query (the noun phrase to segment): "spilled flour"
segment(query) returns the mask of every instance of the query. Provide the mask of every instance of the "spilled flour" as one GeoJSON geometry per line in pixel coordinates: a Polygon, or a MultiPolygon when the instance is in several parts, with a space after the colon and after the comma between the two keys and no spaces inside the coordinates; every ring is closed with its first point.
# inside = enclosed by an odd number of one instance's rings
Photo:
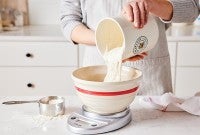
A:
{"type": "Polygon", "coordinates": [[[122,64],[122,59],[123,51],[124,51],[122,47],[118,47],[116,48],[115,48],[109,51],[105,52],[105,55],[104,53],[103,57],[107,66],[107,73],[105,79],[104,77],[104,82],[117,82],[121,81],[122,64]]]}

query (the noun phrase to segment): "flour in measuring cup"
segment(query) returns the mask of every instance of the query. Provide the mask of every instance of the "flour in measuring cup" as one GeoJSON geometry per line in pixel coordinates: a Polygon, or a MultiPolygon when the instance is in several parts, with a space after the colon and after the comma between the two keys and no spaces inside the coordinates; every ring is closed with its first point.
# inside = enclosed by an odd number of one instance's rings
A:
{"type": "Polygon", "coordinates": [[[104,82],[117,82],[121,81],[121,75],[122,63],[122,59],[123,51],[124,51],[122,47],[119,47],[115,48],[109,51],[105,52],[105,55],[104,53],[103,57],[107,66],[107,73],[105,79],[104,77],[104,82]]]}
{"type": "Polygon", "coordinates": [[[61,99],[52,99],[50,100],[49,100],[48,104],[58,104],[63,102],[63,100],[61,99]]]}

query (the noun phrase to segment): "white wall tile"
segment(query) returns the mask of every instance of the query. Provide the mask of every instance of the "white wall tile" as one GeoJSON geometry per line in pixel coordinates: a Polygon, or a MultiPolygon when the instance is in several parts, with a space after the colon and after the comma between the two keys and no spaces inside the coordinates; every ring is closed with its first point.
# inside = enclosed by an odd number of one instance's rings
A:
{"type": "Polygon", "coordinates": [[[38,25],[53,24],[59,24],[59,14],[60,0],[29,0],[29,12],[30,24],[34,25],[38,25]]]}

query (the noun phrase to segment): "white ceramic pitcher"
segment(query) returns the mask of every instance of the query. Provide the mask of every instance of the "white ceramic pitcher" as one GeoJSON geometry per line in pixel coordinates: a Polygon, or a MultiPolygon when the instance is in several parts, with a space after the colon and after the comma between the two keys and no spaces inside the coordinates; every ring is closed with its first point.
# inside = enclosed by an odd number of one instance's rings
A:
{"type": "Polygon", "coordinates": [[[97,27],[97,29],[95,33],[96,43],[98,49],[103,56],[106,51],[109,51],[117,47],[123,47],[124,51],[122,58],[122,59],[126,59],[141,53],[146,52],[152,49],[156,44],[159,37],[159,32],[157,23],[155,19],[151,14],[148,18],[147,24],[141,29],[135,28],[131,22],[127,21],[124,17],[110,18],[106,18],[100,21],[97,27]]]}

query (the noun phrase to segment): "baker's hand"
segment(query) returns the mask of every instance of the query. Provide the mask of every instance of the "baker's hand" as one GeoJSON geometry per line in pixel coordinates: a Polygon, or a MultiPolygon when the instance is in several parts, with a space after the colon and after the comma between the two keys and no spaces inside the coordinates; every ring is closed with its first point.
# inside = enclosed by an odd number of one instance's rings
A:
{"type": "Polygon", "coordinates": [[[148,19],[149,9],[150,8],[152,4],[151,1],[153,0],[134,0],[130,2],[125,5],[122,11],[123,16],[129,21],[134,23],[132,24],[137,28],[141,28],[146,24],[148,19]]]}
{"type": "Polygon", "coordinates": [[[132,61],[132,62],[135,61],[139,60],[144,59],[144,57],[148,55],[146,52],[144,52],[142,53],[127,59],[126,59],[121,62],[132,61]]]}
{"type": "Polygon", "coordinates": [[[141,28],[147,23],[148,17],[149,12],[150,12],[156,16],[168,21],[172,19],[173,11],[173,5],[167,0],[135,0],[131,1],[125,5],[122,11],[122,13],[127,20],[134,23],[132,24],[137,28],[141,28]]]}

